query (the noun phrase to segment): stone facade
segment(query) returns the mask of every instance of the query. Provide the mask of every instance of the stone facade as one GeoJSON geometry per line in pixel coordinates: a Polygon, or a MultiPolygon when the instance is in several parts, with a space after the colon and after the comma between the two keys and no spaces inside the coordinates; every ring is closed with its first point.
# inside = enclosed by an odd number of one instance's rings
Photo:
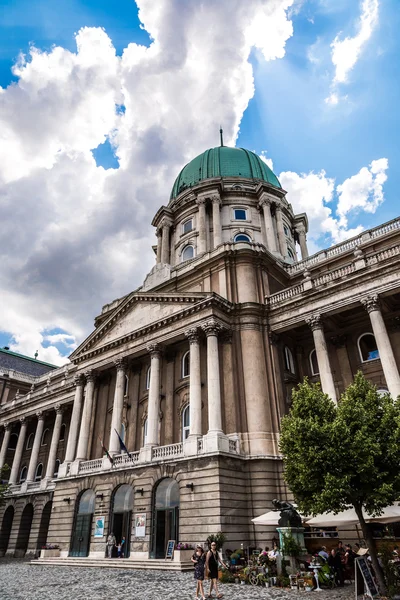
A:
{"type": "Polygon", "coordinates": [[[228,536],[228,547],[269,544],[276,531],[272,528],[254,528],[250,519],[270,509],[273,497],[288,497],[282,478],[282,464],[279,452],[279,425],[290,404],[291,389],[306,376],[320,384],[335,402],[359,368],[381,389],[399,396],[400,328],[400,220],[393,221],[309,257],[306,244],[307,216],[294,214],[283,190],[264,181],[234,177],[204,180],[176,195],[153,219],[157,237],[156,264],[139,289],[103,307],[91,335],[71,354],[71,364],[35,378],[26,394],[8,395],[0,407],[0,464],[10,464],[10,492],[0,510],[0,554],[36,553],[45,542],[59,545],[62,555],[104,557],[106,538],[111,531],[126,538],[126,553],[133,561],[162,557],[168,539],[191,543],[203,542],[211,532],[222,531],[228,536]],[[144,514],[144,530],[135,517],[144,514]]]}

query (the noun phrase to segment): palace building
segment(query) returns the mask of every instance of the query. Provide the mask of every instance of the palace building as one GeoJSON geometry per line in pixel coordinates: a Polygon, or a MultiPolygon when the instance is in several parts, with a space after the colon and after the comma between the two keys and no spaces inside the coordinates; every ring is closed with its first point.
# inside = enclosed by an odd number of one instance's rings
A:
{"type": "Polygon", "coordinates": [[[306,376],[321,383],[323,390],[336,402],[359,368],[380,389],[400,396],[400,219],[396,219],[309,257],[307,247],[308,215],[295,214],[276,176],[256,154],[243,149],[222,146],[207,150],[184,167],[176,179],[168,202],[158,210],[152,222],[157,238],[154,267],[138,289],[104,306],[95,320],[93,333],[72,353],[69,365],[59,368],[4,350],[0,352],[0,466],[7,464],[10,489],[0,509],[0,555],[35,555],[45,543],[59,545],[61,557],[87,557],[104,560],[106,537],[111,532],[126,539],[126,559],[143,562],[164,557],[168,540],[191,543],[204,542],[210,533],[225,532],[228,548],[268,544],[276,533],[272,527],[254,527],[251,519],[271,509],[271,499],[291,497],[283,481],[279,442],[280,419],[289,409],[292,388],[306,376]]]}

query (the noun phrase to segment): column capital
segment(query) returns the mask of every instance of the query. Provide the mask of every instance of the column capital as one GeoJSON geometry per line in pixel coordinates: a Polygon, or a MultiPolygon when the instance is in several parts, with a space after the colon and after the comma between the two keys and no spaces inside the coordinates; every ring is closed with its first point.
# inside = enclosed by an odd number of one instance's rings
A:
{"type": "Polygon", "coordinates": [[[205,197],[197,197],[195,200],[195,202],[198,206],[206,204],[207,200],[205,197]]]}
{"type": "Polygon", "coordinates": [[[299,224],[296,224],[294,230],[300,235],[306,235],[306,229],[303,223],[299,224]]]}
{"type": "Polygon", "coordinates": [[[124,373],[127,371],[128,367],[128,363],[126,358],[124,357],[114,360],[113,362],[118,372],[119,371],[123,371],[124,373]]]}
{"type": "Polygon", "coordinates": [[[148,351],[151,356],[161,356],[162,351],[162,347],[160,344],[156,343],[151,343],[146,346],[146,350],[148,351]]]}
{"type": "Polygon", "coordinates": [[[212,204],[216,204],[221,205],[221,199],[219,195],[215,194],[210,196],[210,202],[211,200],[212,204]]]}
{"type": "Polygon", "coordinates": [[[22,426],[28,422],[27,418],[23,416],[18,419],[21,425],[22,426]]]}
{"type": "Polygon", "coordinates": [[[379,310],[381,309],[380,300],[378,294],[373,294],[373,295],[365,297],[361,299],[361,302],[368,313],[379,310]]]}
{"type": "Polygon", "coordinates": [[[263,195],[260,199],[258,203],[259,207],[262,208],[265,206],[271,206],[272,202],[272,199],[267,196],[263,195]]]}
{"type": "Polygon", "coordinates": [[[321,316],[319,313],[315,313],[307,318],[305,320],[307,324],[311,329],[313,331],[317,330],[321,330],[323,329],[323,325],[322,321],[321,316]]]}
{"type": "Polygon", "coordinates": [[[167,229],[171,228],[173,224],[172,220],[166,217],[163,217],[160,223],[160,227],[163,229],[167,229]]]}
{"type": "Polygon", "coordinates": [[[38,421],[43,421],[44,419],[44,415],[43,411],[37,411],[36,414],[38,421]]]}
{"type": "Polygon", "coordinates": [[[220,332],[222,328],[220,324],[215,320],[213,319],[209,319],[201,325],[201,327],[205,333],[207,337],[212,336],[217,336],[219,332],[220,332]]]}
{"type": "Polygon", "coordinates": [[[73,382],[75,386],[83,386],[84,384],[84,378],[83,374],[78,374],[74,376],[73,382]]]}
{"type": "Polygon", "coordinates": [[[11,426],[9,422],[4,422],[3,425],[4,430],[7,431],[11,429],[11,426]]]}
{"type": "Polygon", "coordinates": [[[189,339],[189,344],[194,344],[199,342],[199,332],[198,328],[194,327],[189,329],[184,332],[185,336],[189,339]]]}
{"type": "Polygon", "coordinates": [[[95,382],[97,376],[96,372],[92,369],[90,369],[85,372],[85,376],[87,383],[91,382],[95,382]]]}
{"type": "Polygon", "coordinates": [[[54,407],[54,409],[56,413],[56,415],[61,414],[63,414],[63,409],[62,404],[61,406],[58,402],[54,407]]]}

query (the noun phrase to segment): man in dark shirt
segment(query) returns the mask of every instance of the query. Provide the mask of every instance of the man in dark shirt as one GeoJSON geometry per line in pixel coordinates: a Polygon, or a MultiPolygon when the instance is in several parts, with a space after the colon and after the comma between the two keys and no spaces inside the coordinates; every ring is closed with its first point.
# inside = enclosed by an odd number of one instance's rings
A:
{"type": "Polygon", "coordinates": [[[328,564],[334,571],[336,581],[338,586],[343,586],[344,584],[343,569],[340,554],[337,553],[335,549],[332,549],[328,558],[328,564]]]}

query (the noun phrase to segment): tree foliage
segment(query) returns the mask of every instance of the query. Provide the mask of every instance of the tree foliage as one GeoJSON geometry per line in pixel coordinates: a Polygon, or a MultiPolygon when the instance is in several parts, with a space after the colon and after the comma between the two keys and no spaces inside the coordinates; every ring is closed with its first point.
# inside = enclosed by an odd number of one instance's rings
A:
{"type": "MultiPolygon", "coordinates": [[[[314,515],[325,512],[336,513],[351,507],[355,509],[360,521],[364,536],[369,546],[374,544],[362,515],[362,508],[371,515],[379,515],[384,507],[400,499],[400,403],[387,395],[381,396],[373,385],[359,372],[352,383],[343,394],[337,407],[322,391],[319,384],[310,384],[306,379],[293,393],[293,404],[289,414],[283,418],[280,446],[284,461],[285,478],[296,499],[302,513],[314,515]]],[[[370,547],[372,561],[377,565],[376,554],[370,547]]]]}

